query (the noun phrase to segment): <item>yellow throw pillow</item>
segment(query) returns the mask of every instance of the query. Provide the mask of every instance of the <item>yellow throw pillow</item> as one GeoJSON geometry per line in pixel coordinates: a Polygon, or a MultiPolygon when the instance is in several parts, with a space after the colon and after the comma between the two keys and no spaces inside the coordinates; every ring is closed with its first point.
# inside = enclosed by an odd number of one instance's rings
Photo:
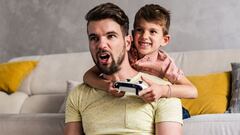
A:
{"type": "Polygon", "coordinates": [[[215,73],[204,75],[190,76],[186,77],[195,85],[198,90],[198,98],[194,99],[182,99],[182,103],[185,108],[189,110],[190,115],[208,114],[217,113],[223,113],[226,111],[228,103],[228,99],[230,87],[230,72],[225,72],[221,73],[215,73]]]}
{"type": "Polygon", "coordinates": [[[36,67],[37,63],[37,61],[21,61],[17,62],[12,62],[4,63],[0,64],[0,91],[4,91],[8,93],[8,94],[12,93],[16,91],[20,85],[22,81],[29,72],[36,67]]]}

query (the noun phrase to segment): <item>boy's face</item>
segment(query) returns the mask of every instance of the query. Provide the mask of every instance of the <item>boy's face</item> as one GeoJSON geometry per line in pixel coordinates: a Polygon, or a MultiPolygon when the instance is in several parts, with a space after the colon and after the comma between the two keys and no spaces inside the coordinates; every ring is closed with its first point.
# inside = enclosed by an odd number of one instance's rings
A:
{"type": "Polygon", "coordinates": [[[127,51],[130,49],[130,41],[131,43],[129,36],[127,36],[123,35],[120,25],[111,19],[104,19],[102,20],[89,22],[87,29],[88,29],[89,47],[91,54],[95,63],[101,72],[102,72],[109,75],[114,73],[119,70],[119,67],[123,61],[127,51]]]}
{"type": "Polygon", "coordinates": [[[140,56],[141,57],[142,57],[149,54],[157,53],[160,47],[163,46],[167,45],[169,43],[170,37],[169,35],[163,35],[163,28],[159,24],[157,21],[147,22],[146,20],[142,19],[140,19],[136,26],[134,30],[134,43],[137,49],[140,56]]]}

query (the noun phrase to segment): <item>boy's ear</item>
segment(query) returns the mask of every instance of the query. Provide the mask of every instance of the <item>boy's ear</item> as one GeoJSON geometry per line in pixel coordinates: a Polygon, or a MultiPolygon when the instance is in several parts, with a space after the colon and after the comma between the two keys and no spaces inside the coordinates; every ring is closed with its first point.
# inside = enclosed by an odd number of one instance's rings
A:
{"type": "Polygon", "coordinates": [[[164,35],[163,37],[161,46],[165,46],[166,45],[170,42],[170,37],[171,39],[170,35],[164,35]]]}

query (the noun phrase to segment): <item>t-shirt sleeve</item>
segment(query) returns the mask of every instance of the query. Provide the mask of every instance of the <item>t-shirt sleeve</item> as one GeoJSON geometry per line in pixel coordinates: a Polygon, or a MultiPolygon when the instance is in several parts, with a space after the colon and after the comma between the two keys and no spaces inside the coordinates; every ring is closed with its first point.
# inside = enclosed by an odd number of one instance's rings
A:
{"type": "Polygon", "coordinates": [[[176,98],[165,98],[158,100],[156,112],[155,119],[155,123],[164,122],[177,122],[183,124],[182,115],[182,107],[180,99],[176,98]]]}
{"type": "Polygon", "coordinates": [[[79,92],[77,88],[73,91],[69,93],[71,94],[69,94],[66,102],[65,120],[65,123],[72,122],[82,121],[81,120],[81,114],[79,110],[79,95],[78,97],[79,93],[77,92],[79,92]]]}

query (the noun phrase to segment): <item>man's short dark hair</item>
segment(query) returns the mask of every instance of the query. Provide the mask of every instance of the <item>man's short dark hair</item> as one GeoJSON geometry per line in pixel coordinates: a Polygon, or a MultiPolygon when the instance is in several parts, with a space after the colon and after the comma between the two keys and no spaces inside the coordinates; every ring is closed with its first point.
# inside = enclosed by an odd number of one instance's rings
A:
{"type": "Polygon", "coordinates": [[[85,18],[87,21],[87,25],[88,25],[90,21],[96,21],[104,19],[108,19],[108,18],[113,20],[118,23],[121,27],[124,34],[127,35],[128,35],[129,27],[129,20],[127,16],[123,10],[119,7],[116,5],[112,3],[104,3],[97,6],[92,9],[86,14],[85,18]]]}

